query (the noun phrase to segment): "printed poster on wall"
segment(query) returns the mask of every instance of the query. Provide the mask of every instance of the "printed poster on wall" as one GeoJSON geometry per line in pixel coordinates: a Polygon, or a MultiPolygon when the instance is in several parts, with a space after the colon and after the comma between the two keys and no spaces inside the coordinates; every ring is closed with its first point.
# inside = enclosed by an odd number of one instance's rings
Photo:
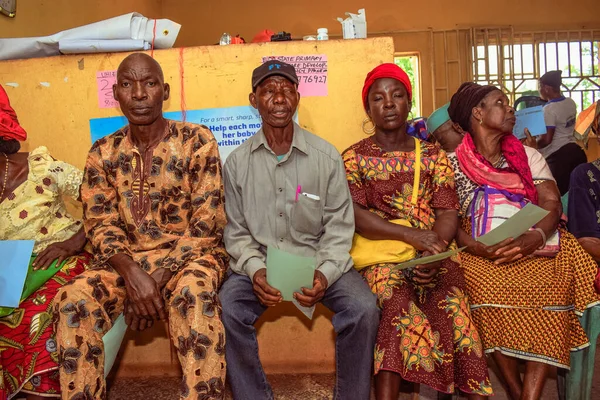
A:
{"type": "MultiPolygon", "coordinates": [[[[261,118],[257,110],[250,106],[239,106],[235,107],[219,108],[186,111],[186,121],[189,122],[205,125],[210,128],[218,143],[220,156],[223,163],[232,151],[256,133],[262,125],[261,118]]],[[[94,119],[90,119],[90,127],[92,143],[105,136],[113,133],[128,124],[127,119],[123,116],[111,117],[94,119]]],[[[164,117],[168,119],[180,121],[183,119],[181,111],[164,113],[164,117]]],[[[294,117],[294,121],[298,124],[297,113],[294,117]]]]}
{"type": "Polygon", "coordinates": [[[97,88],[98,104],[99,108],[119,108],[119,103],[113,98],[113,85],[116,84],[116,70],[112,71],[100,71],[96,73],[97,88]]]}
{"type": "Polygon", "coordinates": [[[299,79],[299,91],[302,97],[317,96],[327,96],[328,92],[327,88],[328,70],[328,66],[327,55],[322,54],[320,55],[306,55],[284,56],[269,56],[261,58],[263,63],[272,60],[277,60],[285,62],[294,66],[299,79]]]}

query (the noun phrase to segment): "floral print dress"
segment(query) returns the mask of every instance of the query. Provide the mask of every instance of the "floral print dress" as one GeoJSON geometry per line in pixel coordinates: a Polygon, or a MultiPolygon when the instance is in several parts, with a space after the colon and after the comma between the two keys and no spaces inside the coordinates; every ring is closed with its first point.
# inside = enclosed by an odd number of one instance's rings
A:
{"type": "MultiPolygon", "coordinates": [[[[404,380],[428,385],[441,392],[452,393],[457,388],[464,392],[491,395],[492,391],[481,342],[476,328],[471,320],[463,273],[457,262],[448,259],[443,261],[439,273],[432,283],[425,285],[415,284],[406,273],[395,270],[391,264],[376,265],[365,268],[361,272],[375,294],[382,312],[375,352],[375,374],[383,370],[400,374],[404,380]]],[[[454,186],[453,172],[445,153],[438,146],[418,140],[417,145],[421,146],[421,170],[417,204],[411,205],[414,181],[415,152],[385,152],[369,137],[348,148],[343,154],[347,177],[353,201],[386,220],[401,219],[409,220],[414,228],[431,229],[435,222],[435,209],[458,209],[458,201],[454,186]]]]}

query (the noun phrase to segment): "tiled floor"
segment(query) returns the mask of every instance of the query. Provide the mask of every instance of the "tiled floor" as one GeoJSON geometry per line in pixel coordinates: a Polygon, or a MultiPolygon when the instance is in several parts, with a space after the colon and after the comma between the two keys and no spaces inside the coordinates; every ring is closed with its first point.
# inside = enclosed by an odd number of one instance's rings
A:
{"type": "MultiPolygon", "coordinates": [[[[334,375],[272,375],[269,379],[274,391],[276,400],[318,400],[331,399],[334,380],[334,375]]],[[[175,378],[159,378],[133,379],[118,379],[110,386],[108,400],[114,400],[178,399],[179,380],[175,378]]],[[[600,345],[595,357],[595,372],[591,399],[600,399],[600,345]]],[[[492,385],[496,393],[492,400],[505,400],[509,399],[502,387],[492,365],[491,372],[492,385]]],[[[547,382],[541,400],[557,400],[556,377],[552,377],[547,382]]],[[[437,400],[437,393],[428,387],[421,387],[420,394],[420,399],[437,400]]],[[[405,392],[401,394],[399,399],[411,399],[410,388],[406,387],[405,392]]],[[[228,390],[227,400],[232,398],[228,390]]]]}

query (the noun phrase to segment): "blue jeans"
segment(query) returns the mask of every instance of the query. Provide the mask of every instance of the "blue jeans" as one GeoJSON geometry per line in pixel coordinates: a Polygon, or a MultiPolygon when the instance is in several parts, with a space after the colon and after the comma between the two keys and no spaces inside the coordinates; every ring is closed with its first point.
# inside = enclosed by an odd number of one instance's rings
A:
{"type": "MultiPolygon", "coordinates": [[[[335,313],[331,321],[337,334],[336,341],[336,385],[334,391],[334,399],[351,400],[355,399],[368,400],[370,395],[374,345],[377,335],[380,312],[376,304],[376,298],[360,275],[354,270],[350,270],[326,290],[322,303],[335,313]]],[[[253,292],[252,283],[248,276],[231,273],[218,293],[222,306],[222,319],[226,333],[226,347],[227,379],[231,386],[234,399],[252,400],[273,399],[273,394],[259,359],[258,344],[254,324],[267,308],[261,304],[253,292]]]]}

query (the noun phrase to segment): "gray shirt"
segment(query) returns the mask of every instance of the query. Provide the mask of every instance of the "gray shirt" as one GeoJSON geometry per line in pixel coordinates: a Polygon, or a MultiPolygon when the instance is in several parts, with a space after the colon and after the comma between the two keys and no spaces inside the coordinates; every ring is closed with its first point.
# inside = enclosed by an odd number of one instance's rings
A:
{"type": "Polygon", "coordinates": [[[297,255],[316,257],[318,270],[324,274],[330,286],[344,273],[352,268],[352,260],[349,254],[354,232],[354,213],[342,158],[333,145],[294,124],[294,135],[290,149],[279,162],[269,146],[262,129],[230,154],[224,166],[225,204],[228,223],[225,228],[224,237],[226,248],[231,257],[230,268],[238,274],[247,274],[252,280],[256,271],[266,267],[266,250],[269,245],[297,255]],[[301,193],[296,197],[298,186],[301,193]]]}
{"type": "Polygon", "coordinates": [[[576,105],[574,101],[570,98],[561,97],[550,101],[544,107],[544,117],[547,128],[555,128],[555,132],[551,143],[538,151],[546,158],[567,144],[577,141],[573,135],[577,112],[576,105]]]}

